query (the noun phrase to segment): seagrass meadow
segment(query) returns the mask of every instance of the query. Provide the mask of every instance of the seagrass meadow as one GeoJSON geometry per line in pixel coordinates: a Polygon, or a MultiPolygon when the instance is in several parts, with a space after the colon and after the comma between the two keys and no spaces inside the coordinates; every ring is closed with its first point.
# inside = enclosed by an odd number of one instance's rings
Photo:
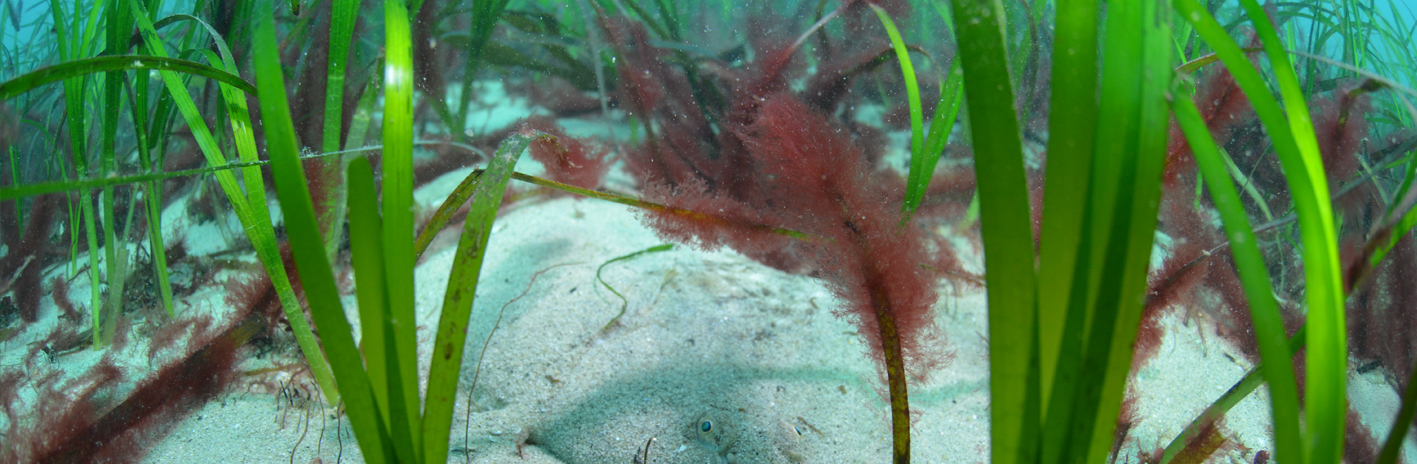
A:
{"type": "Polygon", "coordinates": [[[73,0],[0,0],[0,462],[751,463],[1417,463],[1417,262],[1417,9],[1399,0],[938,0],[73,0]]]}

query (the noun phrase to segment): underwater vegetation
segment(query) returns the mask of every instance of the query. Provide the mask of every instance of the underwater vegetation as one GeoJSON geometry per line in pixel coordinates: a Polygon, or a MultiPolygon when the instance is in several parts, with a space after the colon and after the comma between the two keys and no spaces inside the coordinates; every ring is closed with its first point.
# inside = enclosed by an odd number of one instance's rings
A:
{"type": "MultiPolygon", "coordinates": [[[[662,239],[704,250],[727,248],[778,271],[816,278],[837,298],[834,316],[852,323],[877,371],[883,417],[893,463],[930,460],[912,453],[910,391],[956,359],[936,313],[942,288],[987,295],[991,462],[1202,462],[1233,450],[1256,462],[1397,462],[1417,409],[1417,211],[1417,107],[1417,53],[1408,42],[1417,17],[1395,4],[1159,1],[954,2],[888,0],[733,2],[365,0],[41,3],[12,0],[0,5],[0,352],[6,353],[0,371],[0,462],[137,462],[193,410],[238,388],[283,396],[297,383],[346,418],[366,462],[447,462],[464,372],[481,372],[463,356],[479,282],[503,277],[482,272],[498,215],[525,204],[561,196],[626,204],[662,239]],[[1145,443],[1130,435],[1139,418],[1134,380],[1161,352],[1170,317],[1235,347],[1248,374],[1167,443],[1145,443]],[[416,327],[414,270],[431,246],[456,247],[437,326],[416,327]],[[1225,412],[1263,385],[1267,392],[1272,449],[1251,449],[1226,428],[1225,412]],[[1358,376],[1379,376],[1402,400],[1390,430],[1375,430],[1361,419],[1347,382],[1358,376]],[[478,124],[490,81],[539,112],[489,132],[478,124]],[[474,168],[434,211],[414,201],[414,190],[467,167],[474,168]],[[544,169],[537,177],[513,170],[524,152],[544,169]],[[222,311],[192,309],[223,294],[222,311]],[[433,245],[444,231],[455,233],[456,245],[433,245]]],[[[726,462],[737,437],[712,413],[695,420],[697,442],[726,462]]],[[[636,462],[661,462],[652,437],[641,437],[636,462]]],[[[605,264],[671,248],[664,245],[608,260],[605,264]]],[[[784,421],[779,432],[795,440],[804,432],[784,421]]],[[[624,305],[599,335],[622,323],[624,305]]]]}

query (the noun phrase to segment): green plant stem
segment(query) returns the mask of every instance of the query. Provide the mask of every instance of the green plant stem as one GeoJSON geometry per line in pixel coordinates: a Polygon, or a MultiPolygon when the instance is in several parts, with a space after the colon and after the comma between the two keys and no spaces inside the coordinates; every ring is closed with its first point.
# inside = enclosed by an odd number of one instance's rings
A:
{"type": "Polygon", "coordinates": [[[881,292],[871,290],[872,305],[877,317],[877,324],[882,342],[882,349],[886,370],[892,421],[893,461],[897,464],[907,464],[911,461],[910,410],[908,400],[908,388],[902,347],[899,332],[888,297],[881,292]]]}

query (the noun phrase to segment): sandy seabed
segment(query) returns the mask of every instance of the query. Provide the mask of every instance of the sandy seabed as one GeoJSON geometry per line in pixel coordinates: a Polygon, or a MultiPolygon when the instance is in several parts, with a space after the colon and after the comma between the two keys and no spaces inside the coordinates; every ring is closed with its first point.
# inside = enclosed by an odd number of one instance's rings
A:
{"type": "MultiPolygon", "coordinates": [[[[629,463],[651,437],[650,462],[673,463],[760,462],[887,463],[890,452],[888,413],[881,383],[854,326],[831,315],[837,301],[819,280],[777,272],[730,251],[702,252],[685,247],[606,265],[601,276],[629,302],[617,328],[600,331],[618,311],[620,300],[595,282],[597,267],[608,260],[662,243],[625,206],[565,197],[518,207],[497,220],[474,311],[452,437],[452,462],[629,463]],[[466,423],[467,392],[479,351],[500,311],[502,320],[487,349],[466,423]],[[713,419],[722,435],[702,436],[694,427],[705,417],[713,419]]],[[[277,461],[360,462],[348,423],[313,403],[293,408],[278,396],[232,392],[191,415],[148,456],[150,462],[277,461]]],[[[943,282],[936,313],[956,358],[924,383],[912,384],[914,454],[918,462],[988,462],[989,404],[985,298],[980,290],[961,294],[943,282]]],[[[1162,446],[1204,407],[1241,377],[1248,366],[1201,321],[1183,324],[1179,315],[1169,317],[1160,355],[1137,375],[1140,418],[1126,448],[1162,446]]],[[[453,249],[447,246],[431,254],[417,270],[420,348],[426,373],[431,327],[436,325],[453,249]]],[[[1269,448],[1267,397],[1261,391],[1236,407],[1225,424],[1234,437],[1251,450],[1269,448]]],[[[1236,450],[1215,462],[1251,462],[1254,452],[1236,450]]],[[[1395,410],[1396,398],[1384,384],[1370,390],[1390,396],[1381,409],[1395,410]]],[[[1378,380],[1354,376],[1355,388],[1378,380]]]]}
{"type": "MultiPolygon", "coordinates": [[[[889,414],[882,381],[853,325],[832,315],[838,303],[820,280],[778,272],[731,251],[702,252],[686,246],[608,264],[600,275],[625,297],[625,312],[616,325],[602,331],[621,309],[622,301],[596,281],[597,269],[607,261],[663,243],[625,206],[585,199],[540,197],[511,206],[495,223],[473,313],[452,433],[450,462],[509,463],[630,463],[649,444],[650,463],[880,463],[890,461],[889,414]],[[475,389],[468,395],[481,348],[491,333],[475,389]],[[698,429],[706,418],[715,425],[709,434],[698,429]]],[[[363,462],[347,421],[311,395],[314,382],[278,372],[265,380],[280,389],[258,388],[243,380],[175,425],[143,461],[157,463],[228,462],[363,462]]],[[[989,420],[987,316],[984,291],[940,282],[935,314],[954,359],[925,381],[911,384],[914,460],[923,463],[989,462],[989,420]]],[[[1139,422],[1132,429],[1119,462],[1137,462],[1137,450],[1162,447],[1251,366],[1214,332],[1213,322],[1174,311],[1163,320],[1166,331],[1159,353],[1135,378],[1139,422]]],[[[452,259],[458,225],[451,226],[417,267],[417,306],[423,379],[452,259]]],[[[1268,400],[1263,388],[1231,411],[1224,428],[1239,446],[1214,456],[1211,462],[1251,463],[1257,450],[1270,448],[1268,400]]],[[[1350,375],[1350,391],[1368,426],[1386,433],[1398,398],[1381,374],[1350,375]]],[[[194,257],[224,249],[217,237],[232,236],[216,223],[190,224],[179,200],[164,214],[168,237],[183,229],[194,257]]],[[[42,323],[0,346],[0,362],[7,369],[25,365],[26,346],[49,332],[56,309],[46,297],[42,323]]],[[[433,209],[470,170],[464,169],[446,175],[415,192],[421,206],[433,209]]],[[[216,284],[192,294],[179,308],[223,314],[224,288],[216,284]]],[[[103,354],[90,351],[64,356],[43,367],[81,374],[103,354]]],[[[120,352],[119,365],[139,373],[149,370],[144,348],[120,352]]],[[[88,296],[87,278],[75,279],[71,297],[88,296]]],[[[345,308],[358,333],[355,300],[347,295],[345,308]]],[[[960,249],[974,269],[981,268],[976,250],[960,249]]],[[[537,166],[528,159],[520,162],[535,174],[537,166]]]]}

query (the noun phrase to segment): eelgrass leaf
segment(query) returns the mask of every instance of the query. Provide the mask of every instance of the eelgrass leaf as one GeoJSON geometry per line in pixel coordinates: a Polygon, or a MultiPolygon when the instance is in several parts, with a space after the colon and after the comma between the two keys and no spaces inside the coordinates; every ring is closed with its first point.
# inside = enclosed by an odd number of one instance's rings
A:
{"type": "Polygon", "coordinates": [[[664,19],[665,25],[670,39],[679,42],[683,41],[680,25],[681,21],[678,13],[672,2],[668,3],[664,0],[655,0],[658,9],[660,14],[664,19]]]}
{"type": "Polygon", "coordinates": [[[985,0],[958,0],[953,2],[953,16],[967,99],[975,158],[989,308],[991,455],[995,464],[1032,463],[1032,452],[1023,448],[1033,446],[1038,427],[1037,414],[1029,415],[1028,382],[1036,379],[1036,364],[1029,364],[1035,355],[1035,284],[1033,243],[1024,162],[1001,21],[1004,16],[1001,3],[985,0]]]}
{"type": "MultiPolygon", "coordinates": [[[[826,240],[826,238],[812,235],[793,230],[760,224],[743,224],[730,219],[712,214],[676,208],[631,197],[612,193],[591,190],[517,172],[512,172],[511,178],[522,182],[604,201],[677,215],[696,220],[753,229],[802,240],[826,240]]],[[[426,225],[415,243],[415,257],[421,257],[434,237],[446,226],[452,216],[474,192],[478,181],[486,170],[478,169],[472,171],[448,196],[426,225]]]]}
{"type": "Polygon", "coordinates": [[[1417,208],[1412,208],[1407,204],[1409,198],[1413,197],[1417,179],[1417,161],[1409,160],[1403,182],[1395,196],[1396,201],[1392,203],[1388,212],[1386,213],[1384,223],[1392,223],[1391,227],[1386,232],[1386,239],[1379,243],[1371,256],[1368,265],[1376,267],[1393,247],[1417,224],[1417,208]],[[1405,212],[1399,209],[1404,206],[1411,208],[1405,212]],[[1394,215],[1400,215],[1394,220],[1394,215]]]}
{"type": "Polygon", "coordinates": [[[390,415],[390,401],[388,363],[392,360],[385,356],[389,342],[385,329],[388,305],[384,272],[382,221],[378,213],[378,198],[371,165],[366,157],[358,157],[349,162],[347,180],[349,215],[349,243],[352,267],[357,284],[355,288],[360,316],[361,340],[367,373],[375,401],[384,423],[394,424],[390,415]]]}
{"type": "MultiPolygon", "coordinates": [[[[276,291],[292,331],[311,368],[312,374],[330,404],[338,404],[339,396],[329,364],[325,359],[291,286],[280,255],[267,205],[263,178],[258,168],[241,168],[245,185],[254,186],[243,191],[232,172],[222,170],[213,172],[253,246],[276,291]]],[[[200,150],[210,166],[222,166],[229,163],[184,83],[174,71],[159,71],[169,95],[188,126],[200,150]]],[[[257,160],[253,133],[244,97],[222,83],[220,88],[227,107],[240,160],[248,163],[257,160]]],[[[162,43],[142,6],[135,0],[128,0],[135,13],[134,18],[150,54],[161,57],[167,56],[162,43]]]]}
{"type": "MultiPolygon", "coordinates": [[[[1341,457],[1346,405],[1345,393],[1347,350],[1343,305],[1344,293],[1337,250],[1337,239],[1325,175],[1305,100],[1294,72],[1275,32],[1261,8],[1251,0],[1241,0],[1264,46],[1285,104],[1282,109],[1259,74],[1234,41],[1195,0],[1175,0],[1175,6],[1220,57],[1245,95],[1249,98],[1277,153],[1299,218],[1306,287],[1307,316],[1305,422],[1309,427],[1303,434],[1303,454],[1276,455],[1278,462],[1337,462],[1341,457]]],[[[1261,335],[1260,346],[1277,344],[1283,332],[1261,335]]]]}
{"type": "MultiPolygon", "coordinates": [[[[153,268],[162,307],[169,318],[175,317],[175,312],[165,246],[162,234],[162,186],[160,182],[149,181],[143,183],[150,249],[153,268]]],[[[146,128],[148,111],[149,76],[145,73],[136,73],[127,88],[132,100],[130,107],[134,128],[133,132],[137,142],[135,147],[139,158],[140,169],[144,172],[154,172],[151,150],[146,128]]]]}
{"type": "MultiPolygon", "coordinates": [[[[321,152],[338,152],[341,147],[341,130],[343,126],[343,110],[346,74],[346,64],[350,55],[350,46],[356,16],[359,12],[360,4],[359,0],[336,0],[332,6],[328,40],[330,44],[324,106],[324,123],[322,129],[321,152]]],[[[327,256],[334,257],[338,252],[341,245],[341,230],[346,218],[345,212],[346,190],[339,187],[340,182],[332,182],[326,193],[326,210],[321,222],[325,227],[324,235],[327,256]]],[[[343,156],[314,162],[316,169],[325,169],[322,175],[330,179],[341,179],[345,172],[345,161],[343,156]]]]}
{"type": "Polygon", "coordinates": [[[450,193],[426,224],[416,239],[414,247],[414,255],[415,259],[421,258],[423,254],[436,236],[447,224],[453,215],[472,195],[476,188],[478,180],[484,171],[480,170],[473,170],[450,193]]]}
{"type": "MultiPolygon", "coordinates": [[[[392,321],[392,342],[400,370],[392,373],[398,380],[402,391],[408,393],[401,408],[406,414],[405,422],[412,444],[420,443],[422,422],[419,395],[415,307],[413,201],[413,97],[415,73],[412,58],[411,27],[406,4],[401,0],[386,0],[384,4],[385,19],[383,129],[382,173],[383,253],[390,317],[392,321]]],[[[424,449],[414,444],[413,456],[422,461],[424,449]]],[[[432,462],[443,462],[436,458],[432,462]]]]}
{"type": "Polygon", "coordinates": [[[1069,371],[1069,377],[1056,376],[1044,434],[1044,458],[1061,462],[1105,462],[1122,399],[1147,282],[1147,269],[1155,230],[1168,123],[1164,97],[1169,85],[1171,36],[1165,13],[1155,2],[1108,2],[1102,62],[1101,98],[1096,117],[1096,136],[1088,181],[1088,198],[1083,217],[1084,234],[1075,262],[1074,283],[1069,291],[1068,323],[1061,348],[1072,346],[1067,340],[1079,340],[1082,350],[1061,349],[1057,371],[1069,371]]]}
{"type": "MultiPolygon", "coordinates": [[[[1344,309],[1345,291],[1338,248],[1338,239],[1323,162],[1303,91],[1281,41],[1263,8],[1254,0],[1240,0],[1265,48],[1278,84],[1297,149],[1296,156],[1280,156],[1300,218],[1306,280],[1307,320],[1311,325],[1306,346],[1305,433],[1306,459],[1316,462],[1336,462],[1342,459],[1347,416],[1347,332],[1344,309]]],[[[1345,40],[1359,50],[1364,46],[1360,43],[1345,40]]],[[[1360,59],[1355,64],[1361,68],[1365,60],[1360,59]]],[[[1364,53],[1354,52],[1360,57],[1366,57],[1364,53]]]]}
{"type": "Polygon", "coordinates": [[[1270,221],[1274,219],[1274,215],[1268,206],[1267,201],[1263,194],[1252,181],[1251,176],[1240,170],[1239,166],[1234,163],[1233,158],[1224,149],[1220,149],[1219,152],[1232,178],[1241,183],[1242,189],[1245,193],[1254,203],[1260,211],[1265,221],[1270,221]]]}
{"type": "Polygon", "coordinates": [[[359,11],[360,2],[356,0],[335,0],[332,9],[329,35],[330,51],[327,76],[321,151],[332,152],[340,149],[340,133],[342,125],[343,104],[346,75],[346,64],[349,58],[351,41],[356,17],[359,11]]]}
{"type": "MultiPolygon", "coordinates": [[[[342,146],[349,147],[363,146],[366,138],[368,129],[372,122],[375,103],[379,97],[380,83],[379,73],[372,73],[364,89],[350,123],[350,129],[342,146]]],[[[383,67],[381,62],[375,65],[376,69],[383,67]]]]}
{"type": "MultiPolygon", "coordinates": [[[[71,155],[78,178],[82,179],[90,176],[87,157],[88,152],[84,105],[83,99],[86,93],[88,75],[84,73],[63,79],[65,107],[65,118],[69,128],[71,155]]],[[[90,292],[90,328],[92,335],[91,343],[96,350],[101,344],[101,293],[96,290],[100,287],[99,265],[98,260],[97,217],[90,190],[79,190],[78,194],[88,252],[90,289],[95,289],[90,292]]],[[[61,61],[72,61],[86,48],[81,37],[85,32],[66,22],[62,2],[50,3],[57,37],[56,44],[61,61]]],[[[78,22],[78,15],[74,15],[74,22],[78,22]]]]}
{"type": "Polygon", "coordinates": [[[256,88],[240,77],[208,65],[182,59],[142,55],[121,55],[119,56],[103,56],[64,62],[30,72],[0,84],[0,100],[7,100],[47,84],[87,75],[118,70],[140,69],[145,70],[172,71],[209,78],[235,87],[243,92],[254,95],[256,88]]]}
{"type": "MultiPolygon", "coordinates": [[[[1158,464],[1168,464],[1194,437],[1198,436],[1206,425],[1219,420],[1235,406],[1265,383],[1265,365],[1263,361],[1258,365],[1250,368],[1240,380],[1208,406],[1167,445],[1158,464]]],[[[1303,347],[1306,334],[1306,326],[1301,325],[1287,340],[1287,349],[1291,358],[1303,347]]]]}
{"type": "MultiPolygon", "coordinates": [[[[1126,243],[1117,227],[1125,220],[1123,189],[1129,188],[1137,151],[1142,82],[1141,5],[1134,2],[1108,2],[1106,20],[1107,34],[1102,42],[1101,95],[1090,121],[1070,121],[1075,125],[1095,129],[1095,137],[1087,141],[1093,148],[1082,160],[1073,159],[1066,139],[1058,141],[1064,157],[1054,160],[1050,151],[1048,181],[1060,180],[1060,185],[1047,184],[1044,224],[1052,223],[1058,236],[1040,236],[1054,247],[1076,247],[1072,257],[1057,248],[1049,250],[1052,261],[1047,279],[1040,279],[1040,346],[1045,332],[1050,336],[1047,363],[1056,363],[1045,418],[1040,451],[1045,463],[1083,462],[1097,424],[1095,414],[1100,407],[1105,364],[1110,353],[1102,343],[1116,330],[1117,305],[1110,299],[1120,275],[1116,256],[1125,249],[1112,246],[1126,243]],[[1045,307],[1050,321],[1057,325],[1043,326],[1045,307]],[[1044,287],[1050,290],[1046,306],[1041,295],[1044,287]],[[1051,172],[1053,167],[1061,168],[1060,179],[1051,172]],[[1077,205],[1059,205],[1064,201],[1079,201],[1077,205]],[[1062,282],[1044,283],[1055,278],[1062,282]]],[[[1079,72],[1089,72],[1084,63],[1072,63],[1079,72]]],[[[1085,111],[1085,107],[1061,109],[1065,113],[1085,111]]],[[[1064,134],[1072,133],[1062,126],[1049,131],[1064,134]]],[[[1052,93],[1084,89],[1053,89],[1052,93]]],[[[1063,122],[1050,116],[1050,124],[1063,122]]],[[[1071,47],[1087,47],[1081,42],[1071,47]]],[[[1072,132],[1074,139],[1084,137],[1072,132]]],[[[1086,78],[1073,76],[1078,82],[1086,78]]]]}
{"type": "MultiPolygon", "coordinates": [[[[926,140],[926,153],[936,155],[932,160],[938,160],[938,156],[944,149],[956,123],[959,111],[963,104],[963,72],[957,60],[952,60],[951,65],[946,72],[946,76],[941,85],[941,93],[926,140]]],[[[921,172],[931,173],[933,167],[931,162],[932,158],[926,157],[926,165],[921,172]]]]}
{"type": "MultiPolygon", "coordinates": [[[[217,30],[205,21],[192,15],[176,14],[152,23],[144,6],[136,0],[129,0],[137,24],[148,43],[149,51],[155,55],[164,55],[161,41],[157,39],[156,29],[171,24],[182,22],[193,22],[203,28],[217,50],[215,54],[203,47],[198,52],[214,65],[218,66],[231,75],[239,74],[233,54],[217,30]]],[[[253,127],[245,97],[232,86],[218,84],[218,90],[227,106],[223,108],[232,129],[231,137],[235,144],[239,158],[246,163],[258,160],[253,127]]],[[[258,185],[264,182],[258,169],[250,168],[240,170],[247,185],[258,185]]],[[[247,189],[247,198],[250,205],[266,205],[265,193],[263,189],[247,189]]],[[[258,213],[255,218],[261,231],[271,227],[269,215],[258,213]]],[[[225,128],[221,125],[217,125],[218,131],[225,128]]],[[[293,291],[288,298],[293,302],[293,291]]],[[[188,39],[193,37],[189,32],[188,39]]]]}
{"type": "MultiPolygon", "coordinates": [[[[673,40],[668,31],[660,24],[655,19],[651,14],[640,5],[637,0],[623,0],[623,5],[634,12],[644,24],[660,38],[664,40],[673,40]]],[[[622,12],[622,14],[629,14],[622,12]]]]}
{"type": "MultiPolygon", "coordinates": [[[[106,290],[108,300],[104,309],[109,315],[100,341],[112,339],[118,318],[123,314],[123,301],[122,296],[127,274],[127,248],[119,242],[116,230],[117,216],[114,197],[117,193],[113,187],[106,187],[100,191],[100,203],[104,241],[105,263],[109,286],[106,290]]],[[[117,170],[115,155],[119,118],[124,102],[122,88],[124,71],[106,71],[103,77],[101,99],[98,109],[100,120],[99,155],[100,159],[98,176],[105,177],[115,174],[117,170]]],[[[105,55],[116,55],[127,50],[130,36],[132,19],[130,10],[115,3],[105,5],[105,55]]],[[[130,202],[129,211],[134,206],[130,202]]]]}
{"type": "Polygon", "coordinates": [[[1103,282],[1099,284],[1098,312],[1089,334],[1108,354],[1096,364],[1104,367],[1097,406],[1093,412],[1092,442],[1084,462],[1100,462],[1105,460],[1115,437],[1115,430],[1134,353],[1133,349],[1141,319],[1148,282],[1148,272],[1162,192],[1161,182],[1166,160],[1170,119],[1165,99],[1170,89],[1173,59],[1170,53],[1171,21],[1168,9],[1160,2],[1141,2],[1142,9],[1140,23],[1141,65],[1135,78],[1141,82],[1136,112],[1138,121],[1135,133],[1128,135],[1136,138],[1135,153],[1125,154],[1124,183],[1117,189],[1118,201],[1103,282]],[[1105,308],[1113,312],[1110,330],[1098,325],[1105,308]]]}
{"type": "Polygon", "coordinates": [[[604,268],[608,265],[617,262],[633,259],[643,255],[653,253],[671,250],[674,248],[674,244],[661,244],[614,258],[603,263],[597,268],[596,275],[596,280],[608,290],[621,300],[622,303],[618,312],[599,332],[604,332],[614,326],[625,313],[628,306],[628,300],[620,293],[603,280],[601,274],[604,268]]]}
{"type": "Polygon", "coordinates": [[[400,359],[391,341],[393,337],[393,322],[387,295],[383,249],[383,226],[378,211],[378,202],[372,168],[366,157],[353,159],[348,168],[348,182],[350,213],[350,252],[356,280],[364,359],[377,410],[383,423],[387,425],[387,445],[392,447],[399,462],[416,462],[413,438],[407,422],[408,412],[406,408],[408,395],[418,397],[418,391],[406,392],[397,374],[402,363],[418,361],[400,359]]]}
{"type": "MultiPolygon", "coordinates": [[[[489,0],[472,3],[471,13],[471,28],[467,45],[464,51],[463,73],[464,77],[461,90],[461,97],[455,113],[445,109],[440,112],[450,112],[451,121],[444,121],[448,125],[451,133],[461,134],[466,128],[470,105],[473,100],[472,94],[476,81],[475,77],[483,62],[484,47],[488,42],[507,5],[510,0],[489,0]]],[[[441,98],[434,98],[435,106],[444,108],[441,98]]]]}
{"type": "MultiPolygon", "coordinates": [[[[394,456],[389,434],[379,414],[361,356],[355,346],[329,264],[325,257],[312,202],[298,155],[299,151],[287,101],[275,33],[273,0],[260,0],[256,6],[252,48],[259,93],[267,146],[272,158],[272,169],[281,203],[291,248],[314,319],[321,329],[321,345],[332,361],[352,427],[365,459],[371,462],[394,462],[394,456]]],[[[306,354],[320,356],[320,351],[306,354]]]]}
{"type": "MultiPolygon", "coordinates": [[[[1216,62],[1220,60],[1220,56],[1214,53],[1209,53],[1186,62],[1174,70],[1178,74],[1190,74],[1198,71],[1202,68],[1208,65],[1216,62]]],[[[1263,50],[1256,48],[1243,48],[1242,50],[1246,52],[1253,52],[1263,50]]]]}
{"type": "Polygon", "coordinates": [[[919,157],[912,153],[907,182],[906,194],[903,204],[903,222],[907,221],[919,206],[930,183],[934,170],[952,131],[963,103],[963,75],[959,60],[955,59],[951,63],[941,85],[941,94],[925,142],[923,151],[919,157]]]}
{"type": "MultiPolygon", "coordinates": [[[[1291,353],[1286,344],[1282,318],[1275,300],[1267,267],[1242,203],[1204,120],[1189,95],[1182,94],[1173,99],[1171,106],[1177,121],[1186,137],[1199,169],[1205,178],[1213,202],[1221,216],[1230,245],[1234,262],[1248,301],[1262,360],[1264,378],[1270,386],[1271,408],[1274,424],[1277,462],[1300,462],[1301,448],[1298,412],[1299,404],[1292,365],[1289,361],[1291,353]]],[[[1180,451],[1168,449],[1168,455],[1180,451]]]]}
{"type": "MultiPolygon", "coordinates": [[[[220,60],[208,60],[214,65],[223,65],[228,74],[237,75],[231,72],[236,69],[234,57],[228,45],[216,29],[202,19],[192,15],[179,13],[165,17],[152,23],[152,30],[160,29],[167,25],[182,22],[193,22],[200,26],[206,31],[217,51],[220,60]]],[[[145,19],[148,12],[139,3],[133,3],[135,12],[142,13],[145,19]]],[[[256,89],[252,88],[250,94],[254,95],[256,89]]]]}
{"type": "MultiPolygon", "coordinates": [[[[1039,274],[1049,277],[1038,281],[1038,299],[1041,411],[1048,411],[1067,313],[1070,289],[1078,275],[1074,271],[1080,242],[1087,236],[1083,212],[1086,200],[1097,114],[1097,94],[1098,2],[1083,0],[1059,0],[1056,19],[1049,109],[1049,136],[1042,223],[1040,229],[1039,274]]],[[[1065,370],[1061,375],[1070,375],[1075,371],[1065,370]]]]}
{"type": "MultiPolygon", "coordinates": [[[[597,90],[596,72],[590,64],[579,59],[568,49],[571,45],[546,41],[538,44],[543,51],[559,62],[559,66],[549,62],[535,59],[509,46],[495,42],[489,42],[487,52],[484,56],[488,63],[504,66],[524,67],[530,70],[541,69],[547,74],[563,78],[576,87],[583,90],[597,90]],[[513,57],[527,61],[509,62],[513,57]]],[[[559,35],[537,19],[542,18],[525,12],[518,12],[503,17],[509,25],[536,35],[548,34],[559,35]]],[[[593,27],[586,31],[587,45],[593,50],[600,50],[599,39],[595,37],[596,29],[593,27]]],[[[466,41],[467,34],[448,34],[444,36],[451,43],[458,43],[450,39],[461,37],[466,41]]]]}
{"type": "MultiPolygon", "coordinates": [[[[577,88],[581,88],[586,85],[594,86],[593,70],[583,65],[575,67],[566,67],[558,66],[536,58],[513,47],[490,40],[483,48],[481,58],[487,65],[510,67],[519,67],[535,73],[539,73],[562,78],[577,88]]],[[[453,36],[448,41],[455,44],[465,41],[466,37],[453,36]]],[[[542,45],[546,48],[553,49],[551,45],[542,45]]]]}
{"type": "Polygon", "coordinates": [[[181,177],[195,176],[245,167],[259,166],[267,164],[264,160],[250,163],[236,163],[177,171],[158,172],[145,174],[119,176],[104,178],[93,178],[77,181],[59,181],[27,184],[0,188],[0,201],[46,194],[82,190],[89,190],[112,186],[117,186],[156,181],[181,177]]]}
{"type": "MultiPolygon", "coordinates": [[[[900,67],[907,94],[907,103],[910,116],[911,139],[910,152],[910,170],[908,174],[907,191],[903,206],[903,216],[902,223],[906,222],[923,197],[924,191],[933,172],[924,172],[926,166],[933,168],[933,161],[938,159],[939,152],[933,153],[933,159],[927,160],[927,148],[924,137],[923,112],[916,75],[905,44],[894,22],[883,8],[873,3],[868,3],[880,21],[890,40],[900,67]]],[[[942,88],[942,93],[948,89],[942,88]]]]}
{"type": "Polygon", "coordinates": [[[426,462],[446,462],[451,422],[465,345],[468,322],[473,306],[476,290],[494,219],[515,163],[530,142],[539,137],[550,137],[543,134],[518,132],[506,139],[490,161],[473,195],[473,203],[464,223],[445,292],[440,319],[437,326],[426,396],[422,439],[423,457],[426,462]]]}
{"type": "Polygon", "coordinates": [[[738,227],[744,227],[802,240],[829,240],[829,239],[789,229],[760,224],[746,224],[724,217],[709,213],[676,208],[631,197],[605,192],[595,191],[532,176],[517,172],[512,172],[511,177],[515,180],[600,200],[682,216],[690,219],[738,227]]]}

